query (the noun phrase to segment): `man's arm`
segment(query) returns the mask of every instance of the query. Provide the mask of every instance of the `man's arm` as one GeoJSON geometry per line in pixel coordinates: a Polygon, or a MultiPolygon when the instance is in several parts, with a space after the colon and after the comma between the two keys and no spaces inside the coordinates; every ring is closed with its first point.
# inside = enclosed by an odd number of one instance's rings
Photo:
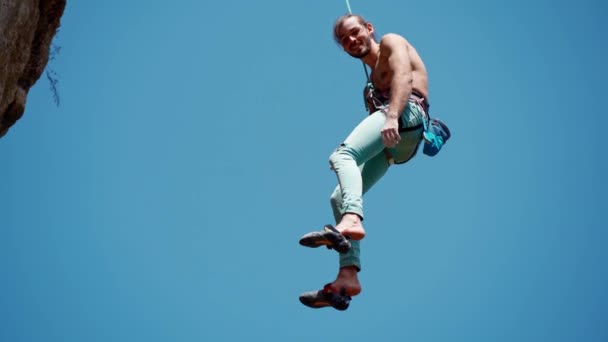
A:
{"type": "Polygon", "coordinates": [[[409,59],[407,41],[401,36],[394,34],[387,34],[382,38],[381,47],[381,53],[388,57],[388,65],[392,78],[390,83],[391,95],[387,117],[394,119],[398,118],[404,109],[407,103],[412,90],[412,86],[413,80],[411,63],[409,59]]]}

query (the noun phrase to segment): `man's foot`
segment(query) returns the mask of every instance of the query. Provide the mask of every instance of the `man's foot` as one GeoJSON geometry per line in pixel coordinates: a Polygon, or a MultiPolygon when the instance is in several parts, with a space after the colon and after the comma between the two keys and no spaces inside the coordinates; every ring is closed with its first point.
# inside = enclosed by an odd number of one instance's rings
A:
{"type": "Polygon", "coordinates": [[[361,218],[356,214],[351,213],[347,213],[343,215],[341,222],[335,227],[342,235],[349,237],[354,240],[360,240],[364,238],[366,234],[361,222],[361,218]]]}
{"type": "Polygon", "coordinates": [[[331,306],[336,309],[342,311],[348,308],[351,300],[350,296],[346,295],[344,290],[337,291],[331,287],[331,284],[326,284],[322,290],[307,292],[300,295],[299,299],[301,303],[309,307],[317,309],[331,306]]]}
{"type": "Polygon", "coordinates": [[[330,225],[325,225],[324,230],[317,232],[313,232],[305,234],[299,241],[300,245],[308,247],[315,248],[325,245],[328,249],[334,249],[340,253],[345,253],[349,251],[351,247],[351,244],[344,235],[340,234],[340,232],[330,225]]]}
{"type": "Polygon", "coordinates": [[[335,289],[344,289],[346,295],[353,297],[357,295],[361,292],[361,287],[360,283],[358,279],[358,269],[354,266],[345,266],[340,269],[335,281],[331,283],[331,287],[335,289]]]}
{"type": "Polygon", "coordinates": [[[332,307],[341,311],[346,310],[349,306],[353,296],[357,295],[361,292],[361,288],[357,274],[358,271],[356,267],[352,266],[347,266],[341,268],[336,279],[333,283],[326,284],[322,290],[307,292],[300,295],[299,299],[301,303],[309,307],[316,308],[332,307]]]}

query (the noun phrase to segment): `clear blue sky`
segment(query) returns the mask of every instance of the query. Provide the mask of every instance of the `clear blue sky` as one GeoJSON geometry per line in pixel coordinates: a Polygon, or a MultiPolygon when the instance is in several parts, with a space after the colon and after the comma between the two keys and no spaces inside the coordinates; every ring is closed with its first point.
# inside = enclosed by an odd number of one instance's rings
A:
{"type": "Polygon", "coordinates": [[[299,304],[298,295],[333,280],[338,269],[336,252],[299,247],[299,236],[332,221],[328,198],[337,180],[328,167],[327,157],[365,115],[361,95],[365,79],[360,62],[343,53],[331,38],[332,21],[347,10],[344,1],[126,1],[68,1],[57,40],[62,52],[48,66],[59,74],[60,107],[54,105],[48,82],[43,77],[30,91],[25,115],[0,142],[2,191],[0,198],[0,341],[313,341],[578,341],[608,341],[608,234],[605,219],[608,169],[603,137],[608,123],[605,106],[607,6],[603,1],[442,1],[352,0],[352,9],[370,19],[380,34],[395,32],[404,35],[420,52],[430,73],[431,113],[449,123],[454,137],[435,159],[421,155],[408,165],[396,167],[365,197],[367,238],[362,245],[362,292],[347,311],[312,310],[299,304]]]}

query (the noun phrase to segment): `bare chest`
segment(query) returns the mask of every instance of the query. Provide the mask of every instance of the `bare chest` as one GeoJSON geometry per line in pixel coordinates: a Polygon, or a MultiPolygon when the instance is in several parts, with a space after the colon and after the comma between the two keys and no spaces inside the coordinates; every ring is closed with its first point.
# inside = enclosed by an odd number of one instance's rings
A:
{"type": "Polygon", "coordinates": [[[389,89],[392,77],[392,73],[389,67],[387,60],[381,56],[379,56],[378,60],[370,75],[371,80],[376,88],[379,90],[384,91],[389,89]]]}

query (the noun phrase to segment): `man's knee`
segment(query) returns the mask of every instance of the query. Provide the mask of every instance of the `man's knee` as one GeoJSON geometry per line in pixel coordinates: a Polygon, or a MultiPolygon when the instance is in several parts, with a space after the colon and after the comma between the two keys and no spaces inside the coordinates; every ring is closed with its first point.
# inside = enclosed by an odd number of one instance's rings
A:
{"type": "Polygon", "coordinates": [[[336,160],[340,158],[340,155],[345,148],[345,144],[341,144],[330,154],[329,159],[330,164],[333,165],[336,160]]]}
{"type": "Polygon", "coordinates": [[[343,143],[331,154],[329,158],[329,162],[333,170],[336,164],[341,162],[342,161],[350,159],[353,160],[355,159],[355,154],[353,150],[349,147],[343,143]]]}
{"type": "Polygon", "coordinates": [[[332,207],[333,208],[340,209],[341,207],[342,199],[342,195],[340,190],[338,189],[336,189],[332,194],[330,197],[330,203],[332,207]]]}

